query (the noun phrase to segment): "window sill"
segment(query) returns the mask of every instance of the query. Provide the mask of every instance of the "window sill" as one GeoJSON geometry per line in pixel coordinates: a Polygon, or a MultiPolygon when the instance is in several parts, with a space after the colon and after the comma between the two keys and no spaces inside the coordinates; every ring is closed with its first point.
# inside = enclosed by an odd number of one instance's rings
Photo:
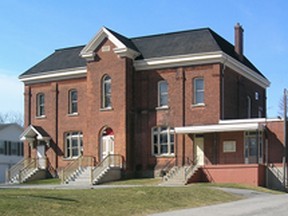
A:
{"type": "Polygon", "coordinates": [[[77,113],[71,113],[67,115],[70,117],[72,117],[79,116],[79,115],[78,111],[77,113]]]}
{"type": "Polygon", "coordinates": [[[159,110],[168,110],[169,108],[169,106],[160,106],[162,107],[157,107],[154,109],[159,110]]]}
{"type": "Polygon", "coordinates": [[[80,156],[76,156],[78,157],[73,157],[67,158],[63,157],[63,160],[66,161],[71,161],[76,160],[80,158],[80,156]]]}
{"type": "Polygon", "coordinates": [[[198,104],[192,104],[191,108],[192,106],[192,108],[201,107],[205,107],[206,106],[205,103],[200,103],[198,104]]]}
{"type": "Polygon", "coordinates": [[[100,108],[101,113],[102,112],[109,111],[113,111],[113,108],[112,107],[109,107],[105,108],[100,108]]]}
{"type": "Polygon", "coordinates": [[[157,158],[171,158],[175,157],[175,154],[165,154],[161,155],[151,155],[157,158]]]}
{"type": "Polygon", "coordinates": [[[45,119],[46,117],[46,115],[41,115],[43,116],[36,116],[36,119],[45,119]]]}

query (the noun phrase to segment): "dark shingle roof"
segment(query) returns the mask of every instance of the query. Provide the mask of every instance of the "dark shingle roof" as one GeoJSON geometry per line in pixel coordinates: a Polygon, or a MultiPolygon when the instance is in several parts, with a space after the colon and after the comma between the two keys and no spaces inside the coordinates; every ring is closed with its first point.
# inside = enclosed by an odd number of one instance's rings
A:
{"type": "Polygon", "coordinates": [[[22,74],[19,76],[32,75],[37,74],[45,72],[61,70],[65,69],[81,67],[85,67],[86,65],[86,60],[80,57],[79,55],[84,46],[76,46],[78,47],[73,47],[55,50],[55,52],[22,74]]]}
{"type": "MultiPolygon", "coordinates": [[[[163,34],[148,36],[133,38],[130,39],[111,30],[107,29],[110,32],[127,47],[140,53],[141,55],[136,59],[145,59],[169,56],[175,56],[180,55],[202,53],[209,52],[222,51],[224,52],[233,58],[239,61],[257,73],[264,77],[258,69],[245,57],[241,60],[238,55],[234,50],[234,46],[215,32],[208,28],[202,28],[204,29],[199,29],[163,34]]],[[[86,60],[80,57],[80,53],[84,46],[61,49],[57,50],[52,54],[25,72],[20,76],[31,75],[52,71],[86,66],[86,60]]]]}

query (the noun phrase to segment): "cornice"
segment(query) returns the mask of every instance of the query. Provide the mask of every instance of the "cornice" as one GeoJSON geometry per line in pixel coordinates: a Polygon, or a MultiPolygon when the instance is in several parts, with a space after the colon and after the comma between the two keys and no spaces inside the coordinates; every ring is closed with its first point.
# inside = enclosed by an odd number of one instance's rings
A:
{"type": "Polygon", "coordinates": [[[21,81],[25,83],[25,84],[29,84],[45,82],[63,80],[69,79],[86,77],[87,71],[86,67],[82,67],[80,68],[73,68],[61,70],[53,71],[49,71],[44,73],[29,75],[20,76],[19,79],[21,81]]]}

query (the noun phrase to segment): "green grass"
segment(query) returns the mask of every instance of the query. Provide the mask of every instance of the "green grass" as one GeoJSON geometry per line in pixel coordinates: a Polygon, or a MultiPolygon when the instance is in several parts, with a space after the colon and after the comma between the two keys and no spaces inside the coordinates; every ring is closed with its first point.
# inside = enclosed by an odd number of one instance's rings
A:
{"type": "Polygon", "coordinates": [[[32,216],[37,215],[46,216],[51,215],[55,216],[92,215],[103,215],[107,216],[120,215],[145,215],[151,213],[208,205],[236,200],[240,197],[202,185],[182,186],[184,187],[161,187],[149,186],[126,188],[120,188],[81,190],[59,190],[27,189],[4,189],[0,190],[0,203],[1,215],[8,216],[25,216],[27,215],[32,216]]]}
{"type": "Polygon", "coordinates": [[[138,178],[134,179],[129,179],[117,181],[107,183],[105,184],[112,185],[143,185],[147,186],[152,185],[157,185],[161,183],[162,181],[162,179],[160,178],[141,178],[137,179],[138,178]]]}
{"type": "Polygon", "coordinates": [[[50,178],[48,179],[36,180],[24,183],[24,184],[35,185],[51,184],[56,185],[56,184],[60,184],[61,182],[62,181],[58,178],[50,178]]]}

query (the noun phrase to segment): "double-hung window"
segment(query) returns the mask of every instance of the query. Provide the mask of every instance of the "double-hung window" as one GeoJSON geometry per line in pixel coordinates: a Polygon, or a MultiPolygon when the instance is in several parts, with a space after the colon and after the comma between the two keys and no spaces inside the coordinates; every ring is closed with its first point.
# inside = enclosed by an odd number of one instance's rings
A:
{"type": "Polygon", "coordinates": [[[167,107],[168,105],[168,85],[167,81],[159,81],[158,84],[158,107],[167,107]]]}
{"type": "Polygon", "coordinates": [[[197,78],[195,78],[194,81],[194,104],[196,105],[200,105],[204,104],[204,79],[201,77],[197,78]]]}
{"type": "Polygon", "coordinates": [[[111,80],[110,76],[106,75],[105,75],[102,80],[102,108],[110,108],[112,107],[111,100],[111,80]]]}
{"type": "Polygon", "coordinates": [[[169,127],[155,127],[153,128],[152,129],[152,154],[157,156],[164,155],[173,155],[174,153],[174,129],[169,127]]]}
{"type": "Polygon", "coordinates": [[[45,95],[42,93],[38,93],[36,97],[36,104],[37,102],[36,109],[36,113],[38,117],[42,117],[45,116],[45,95]]]}
{"type": "Polygon", "coordinates": [[[69,91],[69,114],[77,114],[78,112],[78,94],[77,90],[73,89],[69,91]]]}
{"type": "Polygon", "coordinates": [[[81,156],[83,149],[83,137],[82,132],[70,132],[65,134],[65,158],[76,158],[80,156],[81,156]]]}

